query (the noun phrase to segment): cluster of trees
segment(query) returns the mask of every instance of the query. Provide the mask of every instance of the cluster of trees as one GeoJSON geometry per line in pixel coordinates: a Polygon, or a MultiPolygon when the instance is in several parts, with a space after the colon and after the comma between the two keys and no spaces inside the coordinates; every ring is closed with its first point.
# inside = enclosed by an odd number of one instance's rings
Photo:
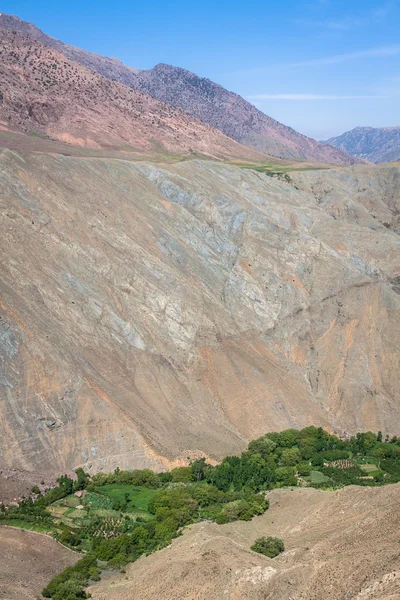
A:
{"type": "Polygon", "coordinates": [[[113,473],[99,473],[93,476],[90,481],[90,485],[87,486],[88,491],[93,491],[97,487],[109,484],[122,484],[140,487],[156,488],[160,486],[162,482],[160,475],[148,469],[129,471],[121,470],[117,467],[113,473]]]}
{"type": "Polygon", "coordinates": [[[250,490],[254,492],[274,487],[291,486],[296,486],[298,482],[297,475],[306,476],[310,474],[311,465],[316,465],[345,456],[349,456],[349,452],[344,441],[335,436],[329,434],[321,428],[309,427],[302,430],[289,429],[281,432],[269,433],[250,443],[246,451],[239,457],[228,457],[215,467],[205,467],[204,476],[207,481],[214,484],[218,489],[250,490]]]}
{"type": "Polygon", "coordinates": [[[90,580],[96,581],[100,580],[100,570],[97,565],[97,561],[95,557],[89,555],[78,561],[74,566],[66,568],[63,572],[53,578],[47,586],[43,589],[42,594],[45,598],[51,598],[54,600],[74,600],[85,599],[90,597],[84,590],[87,586],[90,580]]]}
{"type": "Polygon", "coordinates": [[[76,480],[64,475],[57,479],[58,485],[50,489],[43,494],[40,494],[40,489],[35,485],[31,492],[37,496],[35,499],[30,496],[22,500],[16,505],[11,505],[5,510],[0,510],[0,519],[7,520],[18,520],[22,519],[28,522],[35,522],[48,525],[52,524],[53,520],[50,514],[46,509],[53,503],[66,497],[76,491],[85,489],[90,479],[81,467],[75,471],[76,475],[76,480]]]}
{"type": "MultiPolygon", "coordinates": [[[[76,471],[76,480],[63,476],[58,479],[58,486],[33,499],[29,498],[14,507],[0,513],[0,518],[42,519],[48,523],[54,522],[46,507],[78,490],[87,489],[83,501],[94,514],[82,522],[79,531],[64,525],[57,535],[61,542],[76,549],[85,549],[89,555],[53,579],[43,592],[43,596],[58,599],[75,600],[86,597],[84,589],[89,580],[98,577],[97,561],[106,561],[110,567],[118,567],[166,545],[179,534],[182,526],[204,519],[225,523],[239,519],[248,520],[255,515],[261,514],[269,507],[263,491],[276,487],[295,486],[316,470],[322,472],[335,487],[352,484],[377,485],[400,480],[400,441],[395,438],[382,442],[382,434],[360,433],[348,440],[343,440],[317,427],[308,427],[300,431],[293,429],[267,434],[251,442],[241,456],[229,456],[216,466],[208,465],[204,459],[196,460],[189,465],[158,474],[148,469],[131,471],[116,470],[109,474],[100,473],[90,478],[81,468],[76,471]],[[132,517],[123,514],[129,503],[129,494],[125,494],[125,502],[117,502],[102,494],[98,488],[107,485],[130,485],[154,490],[148,508],[151,518],[132,517]],[[352,460],[354,455],[375,457],[385,473],[371,479],[365,479],[366,473],[352,460]],[[96,515],[96,508],[109,508],[122,512],[114,519],[96,515]],[[349,468],[339,468],[340,462],[349,463],[349,468]]],[[[271,557],[284,550],[282,541],[272,538],[259,538],[252,548],[271,557]]]]}

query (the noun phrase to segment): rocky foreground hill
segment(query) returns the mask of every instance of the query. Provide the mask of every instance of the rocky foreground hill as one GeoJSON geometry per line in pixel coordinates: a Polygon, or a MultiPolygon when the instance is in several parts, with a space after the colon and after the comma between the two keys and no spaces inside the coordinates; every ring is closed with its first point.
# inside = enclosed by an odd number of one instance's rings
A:
{"type": "Polygon", "coordinates": [[[336,137],[330,138],[326,143],[332,146],[343,150],[368,161],[375,163],[392,162],[400,160],[400,127],[375,128],[371,127],[356,127],[356,128],[341,135],[336,137]]]}
{"type": "MultiPolygon", "coordinates": [[[[249,522],[241,521],[224,525],[203,522],[185,529],[182,536],[174,540],[171,546],[139,559],[126,567],[126,573],[109,572],[101,581],[88,589],[94,600],[210,600],[276,600],[311,600],[351,598],[355,600],[398,600],[400,580],[398,553],[400,538],[400,485],[395,484],[376,488],[350,486],[333,492],[318,491],[311,488],[274,490],[268,493],[271,508],[264,514],[249,522]],[[259,535],[277,535],[285,541],[285,552],[276,558],[270,559],[249,549],[259,535]]],[[[12,528],[1,528],[0,595],[8,600],[35,600],[52,576],[82,556],[68,550],[49,537],[12,528]]]]}
{"type": "MultiPolygon", "coordinates": [[[[97,55],[61,42],[47,35],[33,25],[10,15],[0,14],[0,29],[3,33],[2,44],[9,44],[10,39],[4,32],[15,32],[13,52],[23,59],[10,65],[21,78],[29,84],[15,99],[19,124],[24,125],[27,117],[34,118],[38,112],[42,120],[49,120],[45,115],[50,112],[50,121],[58,114],[63,124],[52,125],[39,121],[39,125],[49,125],[45,133],[60,136],[60,125],[64,140],[80,145],[85,144],[85,135],[78,135],[79,130],[93,132],[86,145],[128,143],[141,149],[144,135],[148,144],[161,145],[168,151],[200,152],[216,156],[221,155],[221,146],[229,145],[224,135],[241,144],[230,149],[231,154],[256,158],[263,154],[284,158],[342,165],[348,165],[363,161],[340,150],[313,140],[276,121],[239,96],[210,81],[178,67],[161,64],[148,71],[141,71],[125,66],[118,60],[97,55]],[[37,50],[32,49],[37,45],[47,47],[44,67],[37,64],[37,50]],[[20,39],[30,39],[30,51],[20,56],[20,39]],[[175,146],[171,147],[171,134],[183,133],[187,140],[175,140],[175,146]],[[142,92],[146,95],[128,94],[132,89],[142,92]],[[32,97],[28,103],[24,98],[24,93],[32,97]],[[106,83],[104,78],[123,85],[106,83]],[[139,129],[135,137],[132,132],[136,125],[139,129]],[[150,100],[148,96],[162,102],[162,105],[150,100]],[[219,140],[216,129],[224,134],[219,140]],[[101,75],[101,80],[95,78],[94,74],[101,75]],[[33,115],[29,114],[33,103],[33,115]],[[146,126],[143,130],[143,118],[146,126]]],[[[10,87],[10,76],[4,76],[4,70],[0,74],[0,89],[10,87]]],[[[230,153],[224,148],[223,157],[230,153]]],[[[5,56],[4,50],[1,57],[3,63],[5,56]]]]}
{"type": "Polygon", "coordinates": [[[383,600],[399,600],[400,575],[398,549],[400,541],[400,488],[397,484],[383,488],[361,488],[354,486],[333,492],[323,492],[312,489],[275,490],[268,494],[270,508],[264,515],[249,522],[239,522],[220,526],[212,523],[194,525],[168,547],[128,566],[126,574],[114,575],[89,589],[94,600],[157,600],[164,598],[171,600],[237,600],[320,600],[324,599],[383,600]],[[259,535],[279,536],[285,543],[285,552],[274,560],[251,551],[250,547],[259,535]]]}
{"type": "Polygon", "coordinates": [[[314,424],[345,435],[364,428],[398,435],[400,422],[398,341],[400,334],[399,168],[367,166],[293,173],[282,180],[224,164],[197,160],[167,165],[2,150],[0,157],[0,256],[0,409],[2,465],[19,469],[63,472],[82,464],[89,470],[147,466],[162,469],[202,453],[214,459],[243,450],[247,441],[267,431],[314,424]]]}

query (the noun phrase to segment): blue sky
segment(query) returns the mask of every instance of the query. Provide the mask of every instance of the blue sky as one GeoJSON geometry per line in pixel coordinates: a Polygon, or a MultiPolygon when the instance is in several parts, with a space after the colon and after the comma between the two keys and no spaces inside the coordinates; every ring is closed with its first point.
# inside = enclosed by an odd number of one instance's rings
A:
{"type": "Polygon", "coordinates": [[[399,103],[400,97],[400,0],[377,1],[373,0],[316,0],[273,2],[253,0],[249,3],[220,0],[196,2],[185,1],[131,1],[125,0],[86,2],[75,0],[54,3],[47,0],[0,0],[0,11],[13,14],[32,22],[49,34],[64,41],[97,53],[117,57],[130,66],[147,69],[160,62],[181,66],[213,80],[243,96],[269,115],[298,130],[319,139],[339,134],[358,125],[385,126],[400,125],[399,103]]]}

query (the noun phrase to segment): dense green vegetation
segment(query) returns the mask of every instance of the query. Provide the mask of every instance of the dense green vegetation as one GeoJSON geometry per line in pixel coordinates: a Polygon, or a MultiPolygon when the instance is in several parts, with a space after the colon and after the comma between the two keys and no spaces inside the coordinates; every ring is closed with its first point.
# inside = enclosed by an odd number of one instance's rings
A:
{"type": "MultiPolygon", "coordinates": [[[[20,502],[18,506],[0,507],[0,522],[51,533],[60,543],[86,554],[85,558],[53,579],[42,593],[47,597],[72,600],[88,597],[84,590],[88,583],[99,578],[99,568],[118,568],[168,544],[189,524],[206,519],[222,524],[238,520],[249,520],[255,515],[261,514],[269,507],[263,491],[279,487],[299,485],[330,489],[352,484],[361,485],[380,485],[400,481],[400,439],[382,440],[382,434],[360,433],[348,440],[343,440],[326,432],[321,428],[309,427],[299,431],[292,429],[267,434],[251,442],[241,456],[229,456],[216,466],[208,465],[204,459],[196,460],[188,466],[157,474],[150,470],[123,471],[118,469],[108,474],[100,473],[90,477],[81,469],[76,470],[76,480],[64,475],[58,479],[58,485],[42,494],[37,486],[33,486],[31,496],[20,502]]],[[[265,553],[277,551],[279,545],[269,550],[263,537],[263,545],[258,539],[253,547],[264,547],[265,553]]]]}
{"type": "Polygon", "coordinates": [[[260,553],[271,558],[275,557],[284,551],[284,543],[281,539],[274,537],[269,536],[267,537],[263,536],[255,540],[255,543],[250,547],[254,551],[260,553]]]}

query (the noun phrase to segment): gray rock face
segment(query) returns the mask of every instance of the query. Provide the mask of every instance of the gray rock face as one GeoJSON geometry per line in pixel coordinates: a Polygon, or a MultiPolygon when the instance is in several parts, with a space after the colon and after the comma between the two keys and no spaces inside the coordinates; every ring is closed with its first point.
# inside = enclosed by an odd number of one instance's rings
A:
{"type": "Polygon", "coordinates": [[[298,173],[288,182],[218,163],[194,161],[165,166],[108,159],[79,158],[3,151],[0,155],[0,258],[0,453],[2,464],[22,469],[70,469],[81,464],[93,470],[121,467],[168,467],[203,453],[215,459],[242,450],[248,440],[266,431],[315,424],[339,432],[371,429],[400,434],[399,368],[400,298],[398,291],[400,240],[398,235],[399,169],[361,166],[346,169],[298,173]]]}
{"type": "Polygon", "coordinates": [[[400,160],[400,127],[375,128],[369,127],[356,127],[356,128],[341,135],[336,137],[331,138],[325,143],[364,159],[376,163],[391,162],[400,160]]]}

